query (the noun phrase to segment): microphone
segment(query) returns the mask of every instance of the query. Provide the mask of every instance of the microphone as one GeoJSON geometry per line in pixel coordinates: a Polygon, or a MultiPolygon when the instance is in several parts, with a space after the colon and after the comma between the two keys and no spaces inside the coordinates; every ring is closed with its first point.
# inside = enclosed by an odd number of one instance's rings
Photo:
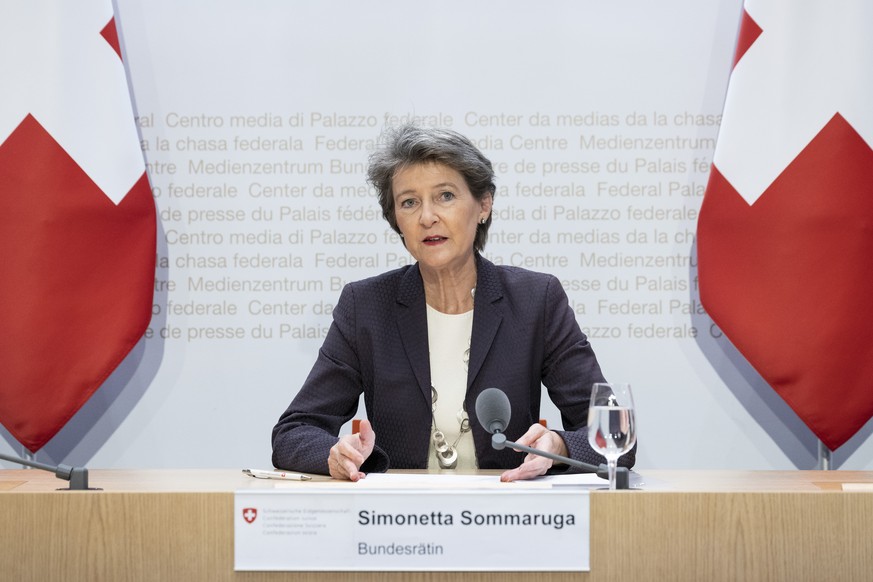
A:
{"type": "Polygon", "coordinates": [[[55,473],[56,477],[70,482],[69,488],[59,488],[59,490],[96,490],[88,487],[88,469],[81,467],[72,467],[68,465],[62,464],[55,466],[10,456],[0,453],[0,460],[9,461],[18,464],[48,471],[55,473]]]}
{"type": "MultiPolygon", "coordinates": [[[[475,405],[476,414],[482,427],[492,436],[492,447],[498,451],[508,447],[514,450],[530,453],[564,463],[590,473],[596,473],[599,478],[608,479],[608,471],[605,463],[598,466],[545,451],[536,449],[507,440],[504,432],[508,426],[511,415],[511,405],[507,396],[501,389],[491,387],[482,391],[477,398],[475,405]]],[[[616,472],[616,489],[629,489],[629,470],[625,467],[617,467],[616,472]]]]}
{"type": "Polygon", "coordinates": [[[476,414],[480,423],[489,434],[503,433],[508,425],[511,415],[511,406],[508,398],[505,393],[498,389],[493,388],[486,388],[477,398],[475,405],[476,414]]]}

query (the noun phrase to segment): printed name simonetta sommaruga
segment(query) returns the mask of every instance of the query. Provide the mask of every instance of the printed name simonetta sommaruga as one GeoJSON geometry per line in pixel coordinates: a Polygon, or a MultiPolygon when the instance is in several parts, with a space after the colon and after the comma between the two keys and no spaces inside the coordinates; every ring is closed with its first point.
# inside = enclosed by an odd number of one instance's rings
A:
{"type": "MultiPolygon", "coordinates": [[[[468,510],[462,510],[458,522],[461,526],[532,526],[551,527],[555,529],[561,529],[567,526],[575,525],[575,515],[571,513],[565,514],[555,513],[478,513],[468,510]]],[[[452,526],[455,522],[455,517],[452,513],[437,511],[426,513],[383,513],[370,510],[361,510],[358,514],[358,523],[362,526],[452,526]]]]}

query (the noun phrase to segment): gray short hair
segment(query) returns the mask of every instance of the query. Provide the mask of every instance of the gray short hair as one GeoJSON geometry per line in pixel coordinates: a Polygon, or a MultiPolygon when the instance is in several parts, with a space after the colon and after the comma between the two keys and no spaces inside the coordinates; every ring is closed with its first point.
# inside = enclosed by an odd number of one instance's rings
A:
{"type": "MultiPolygon", "coordinates": [[[[384,131],[380,147],[369,156],[368,181],[376,189],[383,216],[394,231],[400,234],[394,212],[394,201],[392,189],[393,179],[396,173],[409,166],[421,163],[439,163],[451,168],[463,176],[472,195],[480,201],[489,196],[493,197],[496,191],[495,180],[492,164],[468,138],[452,130],[420,127],[413,125],[404,125],[384,131]]],[[[478,252],[484,248],[491,222],[491,212],[484,223],[478,225],[473,249],[478,252]]]]}

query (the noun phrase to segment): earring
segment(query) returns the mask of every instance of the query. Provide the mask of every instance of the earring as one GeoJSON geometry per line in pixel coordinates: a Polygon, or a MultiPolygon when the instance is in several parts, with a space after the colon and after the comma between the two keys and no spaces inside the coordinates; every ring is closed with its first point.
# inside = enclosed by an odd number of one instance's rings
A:
{"type": "Polygon", "coordinates": [[[487,219],[484,217],[480,219],[480,224],[484,225],[485,224],[487,219]]]}
{"type": "Polygon", "coordinates": [[[404,238],[404,235],[401,233],[399,233],[400,238],[404,238]]]}

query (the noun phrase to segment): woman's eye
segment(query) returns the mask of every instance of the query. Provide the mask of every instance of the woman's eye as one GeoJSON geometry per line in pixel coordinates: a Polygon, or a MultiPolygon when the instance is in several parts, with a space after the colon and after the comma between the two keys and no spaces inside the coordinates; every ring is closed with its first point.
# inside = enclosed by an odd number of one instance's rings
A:
{"type": "Polygon", "coordinates": [[[402,200],[400,204],[401,208],[410,208],[414,207],[416,201],[413,199],[404,199],[406,200],[402,200]]]}
{"type": "Polygon", "coordinates": [[[440,194],[440,199],[444,201],[448,201],[454,199],[456,195],[452,192],[446,191],[440,194]]]}

